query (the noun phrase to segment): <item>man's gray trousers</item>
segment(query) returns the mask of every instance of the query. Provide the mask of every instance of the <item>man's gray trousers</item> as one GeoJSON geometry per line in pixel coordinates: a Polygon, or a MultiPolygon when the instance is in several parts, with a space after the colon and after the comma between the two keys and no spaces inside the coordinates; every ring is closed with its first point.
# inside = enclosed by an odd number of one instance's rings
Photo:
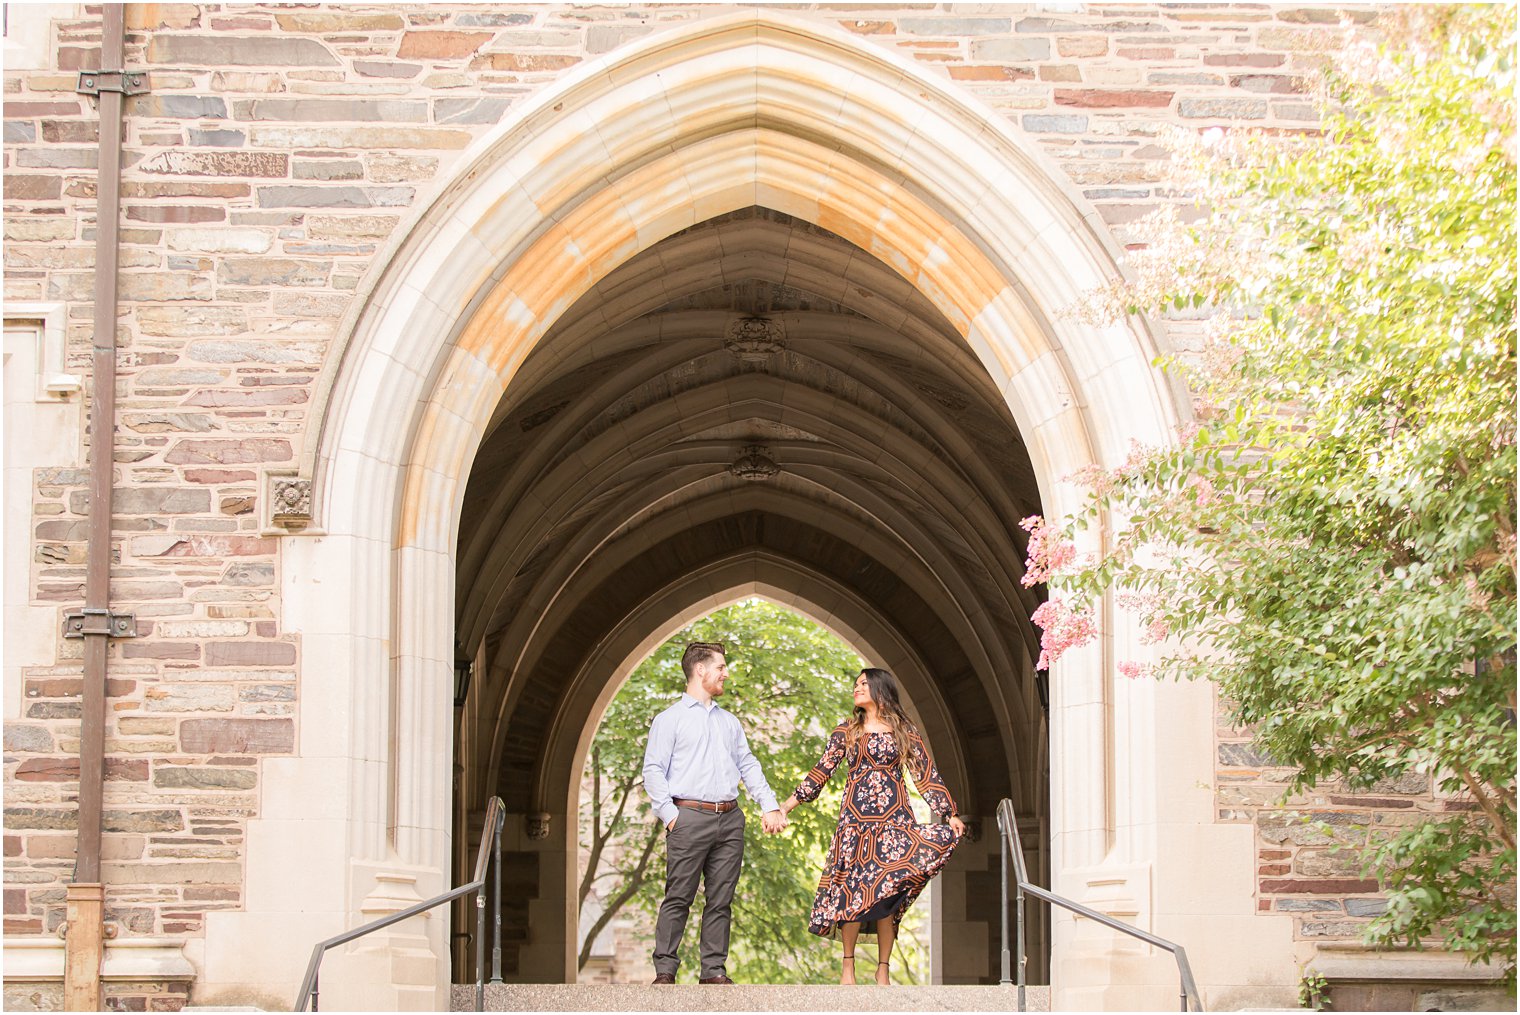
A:
{"type": "Polygon", "coordinates": [[[703,884],[705,899],[700,941],[700,979],[726,975],[731,919],[731,906],[742,865],[745,822],[742,807],[719,813],[681,807],[674,828],[667,833],[666,888],[657,919],[653,960],[656,973],[675,974],[679,963],[678,951],[700,880],[703,884]]]}

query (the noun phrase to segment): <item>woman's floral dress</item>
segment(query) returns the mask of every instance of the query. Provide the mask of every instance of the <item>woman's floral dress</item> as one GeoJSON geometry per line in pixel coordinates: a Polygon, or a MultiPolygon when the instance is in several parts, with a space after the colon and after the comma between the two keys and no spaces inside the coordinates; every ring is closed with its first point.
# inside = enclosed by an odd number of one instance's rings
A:
{"type": "MultiPolygon", "coordinates": [[[[919,825],[910,804],[896,742],[891,733],[865,733],[852,752],[839,819],[811,913],[809,928],[814,934],[829,935],[840,923],[866,921],[862,931],[873,931],[868,922],[889,916],[897,923],[931,879],[946,864],[956,843],[955,831],[947,824],[919,825]]],[[[938,819],[956,815],[956,807],[916,730],[908,735],[913,758],[908,770],[927,774],[914,782],[938,819]]],[[[795,795],[801,803],[815,800],[847,752],[845,722],[834,728],[821,759],[796,788],[795,795]]]]}

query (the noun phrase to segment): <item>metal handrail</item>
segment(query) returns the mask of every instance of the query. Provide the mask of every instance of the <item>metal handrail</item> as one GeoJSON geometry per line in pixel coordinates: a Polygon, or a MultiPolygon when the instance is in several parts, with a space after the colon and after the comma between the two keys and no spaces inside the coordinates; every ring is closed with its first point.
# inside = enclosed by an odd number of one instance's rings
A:
{"type": "Polygon", "coordinates": [[[495,882],[494,905],[493,982],[500,983],[501,917],[500,913],[501,835],[505,820],[504,802],[498,797],[492,797],[488,803],[485,819],[485,832],[479,847],[471,881],[452,890],[318,943],[314,945],[309,963],[293,1008],[295,1012],[306,1011],[309,1002],[311,1011],[319,1011],[319,969],[324,953],[330,949],[400,922],[462,896],[475,893],[477,918],[476,991],[475,1011],[484,1011],[485,925],[485,888],[488,863],[494,854],[495,882]]]}
{"type": "Polygon", "coordinates": [[[1024,906],[1025,896],[1030,895],[1098,922],[1120,932],[1172,953],[1177,963],[1180,982],[1181,1011],[1205,1011],[1184,950],[1182,946],[1139,929],[1127,923],[1046,890],[1029,881],[1012,800],[1005,797],[998,805],[996,815],[1003,846],[1001,856],[1002,892],[1001,923],[1001,985],[1011,985],[1008,916],[1008,862],[1010,855],[1014,862],[1018,960],[1017,973],[1017,1011],[1026,1011],[1026,970],[1024,906]]]}

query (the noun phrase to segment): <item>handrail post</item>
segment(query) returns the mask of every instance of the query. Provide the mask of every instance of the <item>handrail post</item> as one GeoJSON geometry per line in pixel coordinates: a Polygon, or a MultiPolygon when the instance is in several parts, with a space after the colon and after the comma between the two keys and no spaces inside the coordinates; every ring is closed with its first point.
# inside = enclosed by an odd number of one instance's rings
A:
{"type": "Polygon", "coordinates": [[[1016,959],[1018,964],[1017,975],[1018,1011],[1026,1011],[1026,967],[1027,961],[1025,935],[1025,895],[1022,883],[1016,885],[1016,898],[1017,954],[1016,959]]]}
{"type": "Polygon", "coordinates": [[[484,1011],[484,991],[486,942],[485,935],[485,908],[484,885],[482,884],[475,893],[477,916],[476,941],[476,974],[475,1011],[479,1012],[484,1011]]]}
{"type": "Polygon", "coordinates": [[[1008,912],[1009,903],[1008,878],[1008,834],[999,814],[999,830],[1003,849],[1000,851],[1001,897],[1001,928],[1000,985],[1007,986],[1012,984],[1012,974],[1010,962],[1008,912]]]}
{"type": "Polygon", "coordinates": [[[311,1012],[319,1012],[319,974],[313,977],[311,996],[311,1012]]]}
{"type": "Polygon", "coordinates": [[[492,939],[492,984],[499,984],[503,982],[501,970],[502,945],[501,900],[502,856],[501,833],[505,816],[501,814],[492,833],[494,840],[493,915],[494,929],[492,939]]]}

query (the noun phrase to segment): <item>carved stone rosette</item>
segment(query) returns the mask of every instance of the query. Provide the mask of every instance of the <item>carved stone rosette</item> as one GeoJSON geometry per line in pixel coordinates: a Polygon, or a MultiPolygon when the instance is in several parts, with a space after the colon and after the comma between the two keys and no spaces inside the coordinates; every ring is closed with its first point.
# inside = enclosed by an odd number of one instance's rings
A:
{"type": "Polygon", "coordinates": [[[753,316],[734,319],[729,323],[725,340],[725,348],[739,361],[749,363],[762,363],[787,348],[782,322],[768,318],[753,316]]]}
{"type": "Polygon", "coordinates": [[[276,525],[292,529],[303,528],[311,522],[311,480],[302,478],[285,476],[270,476],[271,521],[276,525]]]}
{"type": "Polygon", "coordinates": [[[781,467],[768,455],[768,448],[761,445],[749,445],[744,448],[743,452],[730,467],[730,473],[741,479],[752,481],[760,481],[769,480],[779,473],[781,467]]]}

